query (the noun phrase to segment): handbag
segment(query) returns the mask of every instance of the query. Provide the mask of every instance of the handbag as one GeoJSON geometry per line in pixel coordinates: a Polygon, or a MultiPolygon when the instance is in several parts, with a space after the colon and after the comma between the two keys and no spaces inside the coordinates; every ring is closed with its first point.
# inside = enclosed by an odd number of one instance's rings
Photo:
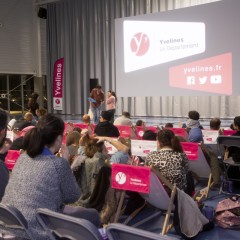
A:
{"type": "Polygon", "coordinates": [[[240,229],[240,196],[232,196],[234,197],[224,199],[217,204],[215,212],[215,220],[218,225],[223,228],[230,229],[240,229]]]}

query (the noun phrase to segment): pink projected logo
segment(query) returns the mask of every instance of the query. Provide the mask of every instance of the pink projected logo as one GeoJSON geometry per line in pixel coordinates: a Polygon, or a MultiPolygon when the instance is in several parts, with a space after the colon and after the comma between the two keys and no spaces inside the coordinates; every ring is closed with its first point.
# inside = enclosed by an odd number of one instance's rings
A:
{"type": "Polygon", "coordinates": [[[169,69],[169,86],[174,87],[188,89],[206,92],[210,92],[214,93],[232,95],[232,53],[226,53],[224,54],[205,59],[173,67],[169,69]]]}
{"type": "Polygon", "coordinates": [[[137,56],[142,56],[147,53],[148,50],[150,45],[149,37],[144,33],[140,33],[142,32],[135,34],[132,38],[130,44],[131,49],[132,53],[133,53],[137,56]]]}

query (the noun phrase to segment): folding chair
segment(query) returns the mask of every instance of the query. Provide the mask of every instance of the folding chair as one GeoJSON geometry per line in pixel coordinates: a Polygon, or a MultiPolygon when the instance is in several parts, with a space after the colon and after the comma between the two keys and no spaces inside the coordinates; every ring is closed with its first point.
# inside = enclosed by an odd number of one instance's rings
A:
{"type": "Polygon", "coordinates": [[[157,170],[155,168],[151,168],[150,183],[150,190],[149,194],[144,194],[140,193],[141,196],[149,203],[153,206],[161,210],[167,210],[162,230],[162,236],[164,236],[173,226],[173,224],[169,224],[170,217],[171,213],[174,209],[174,204],[173,204],[177,189],[175,184],[173,185],[157,170]],[[170,198],[164,187],[163,184],[171,190],[171,193],[170,198]]]}
{"type": "Polygon", "coordinates": [[[41,225],[45,230],[48,234],[50,239],[55,240],[59,238],[62,239],[62,238],[72,240],[102,240],[101,234],[99,232],[96,226],[94,225],[90,222],[84,219],[77,218],[69,216],[46,209],[40,208],[41,209],[37,209],[37,219],[41,225]]]}
{"type": "MultiPolygon", "coordinates": [[[[211,187],[213,186],[211,171],[210,167],[200,146],[198,145],[198,151],[197,159],[191,159],[187,154],[189,161],[189,170],[195,175],[197,179],[203,180],[204,179],[208,179],[207,187],[204,188],[196,192],[193,198],[199,201],[203,198],[207,198],[211,187]]],[[[191,144],[195,144],[197,143],[193,143],[191,144]]],[[[180,143],[183,144],[185,143],[180,143]]]]}
{"type": "Polygon", "coordinates": [[[13,169],[20,155],[20,151],[16,150],[8,150],[8,152],[5,159],[5,163],[8,169],[11,170],[13,169]]]}
{"type": "Polygon", "coordinates": [[[240,136],[219,136],[217,139],[218,146],[221,159],[223,160],[224,170],[223,180],[221,184],[220,191],[219,193],[230,193],[223,190],[223,186],[226,179],[226,181],[232,180],[236,181],[240,181],[240,179],[230,178],[228,176],[228,171],[230,167],[238,167],[236,168],[240,169],[240,162],[233,162],[235,161],[231,158],[233,157],[229,157],[229,147],[236,147],[240,148],[240,136]]]}
{"type": "Polygon", "coordinates": [[[109,240],[124,240],[128,239],[133,240],[159,240],[173,239],[178,239],[180,238],[166,236],[162,236],[159,234],[157,234],[146,231],[121,224],[117,223],[113,223],[115,224],[109,224],[106,230],[107,230],[107,235],[109,240]]]}
{"type": "MultiPolygon", "coordinates": [[[[169,223],[171,211],[175,208],[174,207],[173,203],[176,192],[176,185],[173,186],[160,172],[153,168],[151,169],[150,180],[150,192],[147,194],[142,193],[138,193],[149,203],[153,206],[159,209],[163,210],[167,210],[166,216],[164,222],[162,230],[162,235],[163,235],[169,231],[173,225],[169,223]],[[169,198],[169,196],[162,184],[163,182],[171,191],[171,195],[169,198]]],[[[122,208],[124,193],[123,196],[121,196],[116,215],[114,223],[115,222],[116,223],[118,219],[120,211],[122,208]]],[[[147,221],[151,219],[151,217],[141,221],[142,224],[145,220],[147,221]]],[[[136,213],[132,215],[135,217],[136,213]]],[[[124,172],[123,170],[123,174],[125,174],[124,172]]],[[[156,216],[151,216],[154,217],[156,216]]]]}
{"type": "Polygon", "coordinates": [[[1,233],[2,233],[4,237],[6,234],[9,239],[34,239],[32,238],[31,238],[28,229],[28,225],[27,221],[20,211],[16,208],[12,206],[0,203],[0,240],[1,238],[1,233]]]}

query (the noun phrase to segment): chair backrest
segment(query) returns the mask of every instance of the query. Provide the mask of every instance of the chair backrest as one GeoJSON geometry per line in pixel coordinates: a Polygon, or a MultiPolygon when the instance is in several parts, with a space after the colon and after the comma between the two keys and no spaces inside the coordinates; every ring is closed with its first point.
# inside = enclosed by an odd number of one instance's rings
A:
{"type": "Polygon", "coordinates": [[[5,163],[8,169],[11,170],[13,169],[20,155],[20,151],[18,150],[8,150],[8,152],[5,158],[5,163]]]}
{"type": "Polygon", "coordinates": [[[222,135],[217,138],[218,148],[219,153],[222,158],[223,159],[229,156],[225,156],[225,153],[227,149],[229,147],[239,147],[240,149],[240,136],[222,136],[222,135]],[[225,148],[226,146],[227,148],[225,148]]]}
{"type": "Polygon", "coordinates": [[[146,201],[155,207],[159,209],[166,210],[169,208],[170,197],[169,196],[162,184],[161,182],[154,172],[151,171],[150,178],[150,192],[147,194],[139,193],[146,201]]]}
{"type": "Polygon", "coordinates": [[[133,156],[138,156],[145,157],[152,151],[156,151],[157,149],[157,141],[139,140],[131,140],[131,151],[133,156]]]}
{"type": "Polygon", "coordinates": [[[209,165],[202,150],[200,146],[198,146],[198,158],[197,160],[189,161],[189,167],[190,171],[194,172],[195,173],[201,178],[208,178],[210,173],[211,173],[211,170],[209,165]]]}
{"type": "Polygon", "coordinates": [[[11,233],[11,230],[15,230],[19,232],[19,233],[22,232],[20,237],[24,237],[28,239],[31,239],[29,234],[28,231],[28,225],[27,221],[20,211],[16,208],[13,206],[0,203],[0,227],[2,226],[5,228],[3,229],[8,229],[11,233]],[[20,232],[18,231],[19,229],[20,231],[20,232]]]}
{"type": "Polygon", "coordinates": [[[222,135],[217,138],[217,142],[220,146],[221,145],[228,147],[232,146],[239,147],[240,147],[240,136],[222,136],[222,135]]]}
{"type": "Polygon", "coordinates": [[[157,234],[146,231],[128,226],[122,224],[116,223],[112,223],[114,224],[109,224],[107,228],[107,235],[109,240],[127,240],[125,239],[134,240],[158,240],[165,239],[163,240],[170,239],[179,239],[179,238],[171,236],[172,237],[166,236],[162,236],[161,234],[157,234]]]}
{"type": "Polygon", "coordinates": [[[131,137],[131,133],[132,127],[130,126],[120,125],[116,125],[116,126],[118,129],[121,137],[125,138],[129,138],[131,137]]]}
{"type": "Polygon", "coordinates": [[[223,131],[223,135],[226,136],[231,136],[237,132],[237,130],[225,129],[223,131]]]}
{"type": "Polygon", "coordinates": [[[170,131],[171,129],[172,133],[173,131],[176,136],[180,136],[187,140],[189,137],[187,132],[185,128],[168,128],[170,131]]]}
{"type": "Polygon", "coordinates": [[[56,237],[72,240],[86,240],[84,239],[93,240],[102,240],[101,234],[99,232],[95,225],[94,225],[90,222],[84,219],[77,218],[69,216],[46,209],[40,208],[41,209],[37,209],[37,218],[42,227],[45,229],[49,236],[49,238],[54,240],[56,239],[55,235],[56,237]]]}
{"type": "Polygon", "coordinates": [[[203,129],[202,128],[202,132],[204,144],[217,144],[217,138],[219,135],[219,130],[203,129]]]}

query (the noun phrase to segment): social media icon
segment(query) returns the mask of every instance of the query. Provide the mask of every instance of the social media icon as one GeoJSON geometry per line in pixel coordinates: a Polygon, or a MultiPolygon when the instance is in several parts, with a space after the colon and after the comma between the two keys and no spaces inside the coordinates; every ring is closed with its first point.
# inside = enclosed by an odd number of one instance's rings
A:
{"type": "Polygon", "coordinates": [[[199,84],[201,85],[205,84],[207,80],[207,76],[202,76],[204,77],[199,77],[199,84]]]}
{"type": "Polygon", "coordinates": [[[188,76],[187,79],[187,85],[195,85],[195,76],[188,76]]]}
{"type": "Polygon", "coordinates": [[[220,75],[212,75],[210,79],[210,83],[213,84],[221,84],[222,82],[222,76],[220,75]]]}

